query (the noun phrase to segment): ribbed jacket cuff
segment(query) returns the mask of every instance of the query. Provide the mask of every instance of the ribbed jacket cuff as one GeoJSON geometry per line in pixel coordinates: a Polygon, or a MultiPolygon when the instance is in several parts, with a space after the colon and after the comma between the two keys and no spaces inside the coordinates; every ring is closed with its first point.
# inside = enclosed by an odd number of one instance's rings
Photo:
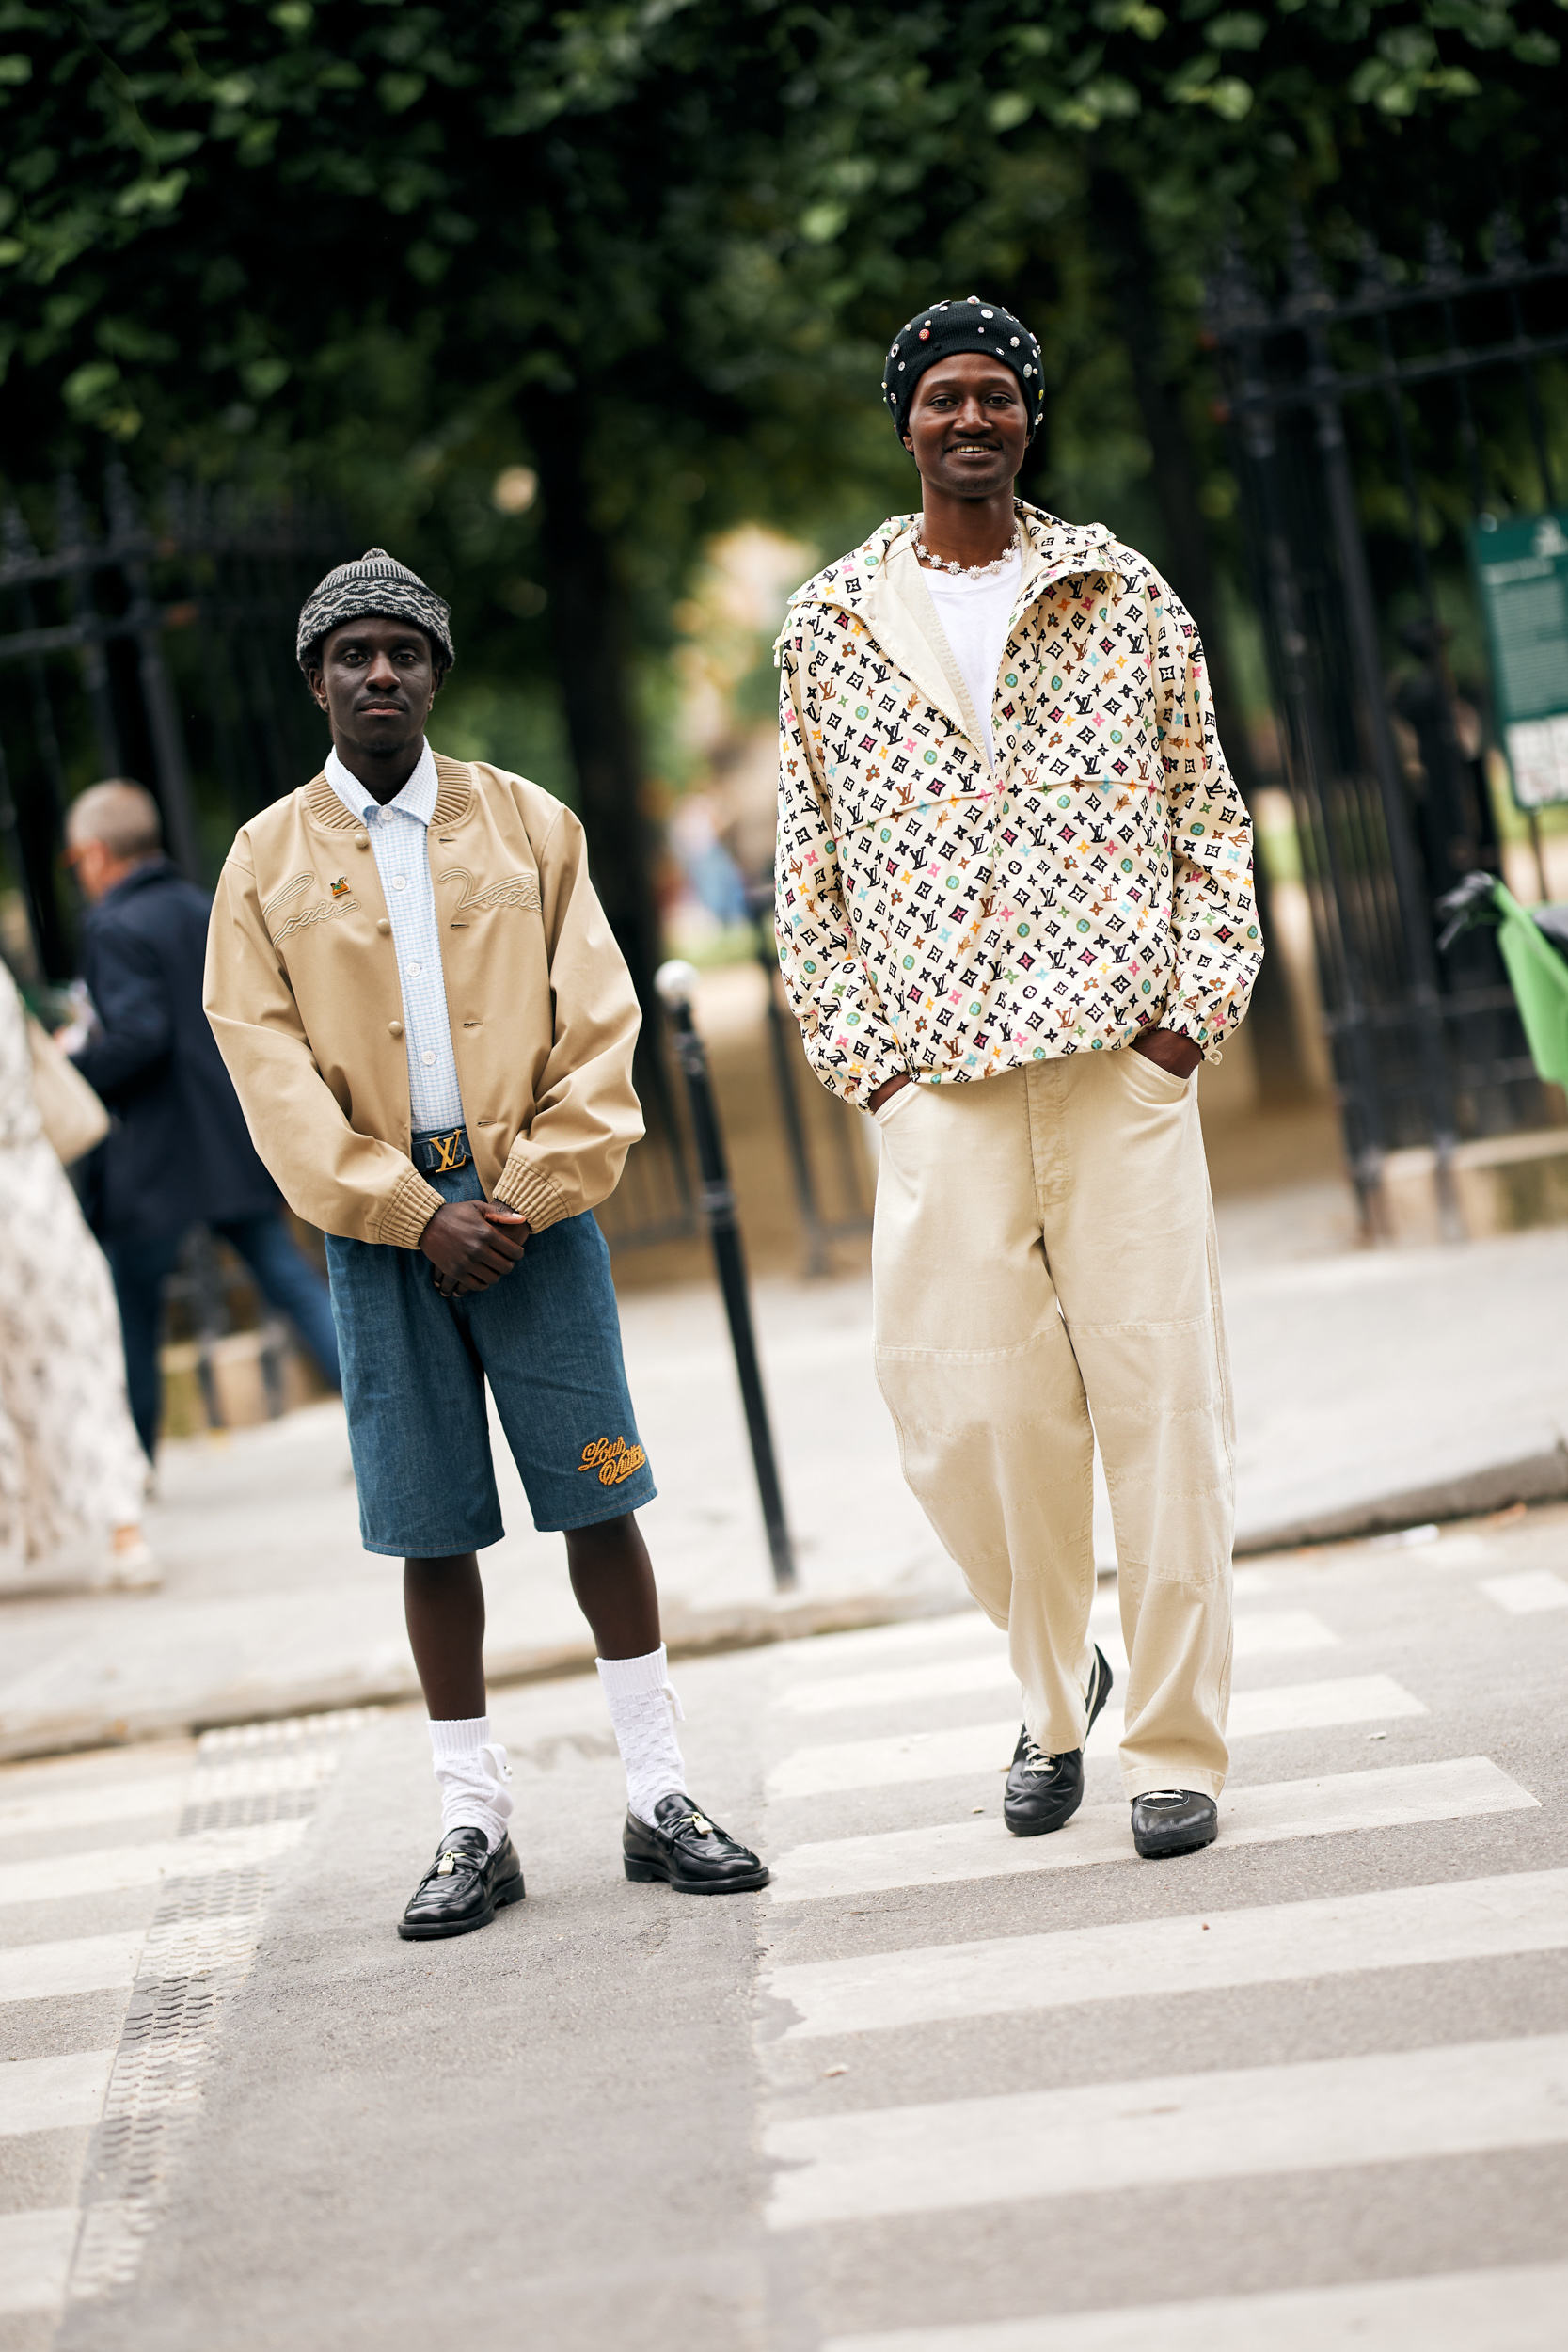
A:
{"type": "Polygon", "coordinates": [[[507,1158],[493,1197],[503,1205],[527,1217],[533,1230],[539,1232],[572,1214],[566,1202],[538,1169],[514,1155],[507,1158]]]}
{"type": "Polygon", "coordinates": [[[411,1164],[380,1213],[370,1220],[373,1241],[417,1249],[424,1231],[434,1214],[444,1205],[442,1196],[429,1184],[411,1164]]]}

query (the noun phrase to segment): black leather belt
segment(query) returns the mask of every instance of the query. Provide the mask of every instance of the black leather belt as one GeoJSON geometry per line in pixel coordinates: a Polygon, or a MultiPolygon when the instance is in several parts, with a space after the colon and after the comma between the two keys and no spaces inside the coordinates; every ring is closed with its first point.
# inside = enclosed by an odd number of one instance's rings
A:
{"type": "Polygon", "coordinates": [[[413,1136],[410,1148],[413,1164],[422,1174],[429,1175],[454,1171],[470,1162],[471,1154],[465,1127],[459,1126],[451,1130],[413,1136]]]}

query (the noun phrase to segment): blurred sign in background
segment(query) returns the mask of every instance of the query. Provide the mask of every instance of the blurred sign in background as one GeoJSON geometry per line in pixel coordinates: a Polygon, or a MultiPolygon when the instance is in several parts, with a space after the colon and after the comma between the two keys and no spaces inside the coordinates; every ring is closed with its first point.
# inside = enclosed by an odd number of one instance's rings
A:
{"type": "Polygon", "coordinates": [[[1494,691],[1515,797],[1522,810],[1568,803],[1568,515],[1553,512],[1502,523],[1488,516],[1476,528],[1474,545],[1492,654],[1494,691]]]}

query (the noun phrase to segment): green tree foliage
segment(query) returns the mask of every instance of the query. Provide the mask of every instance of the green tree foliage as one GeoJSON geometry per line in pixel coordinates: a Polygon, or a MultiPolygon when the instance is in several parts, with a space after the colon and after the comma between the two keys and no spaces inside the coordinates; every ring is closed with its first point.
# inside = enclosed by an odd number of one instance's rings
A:
{"type": "Polygon", "coordinates": [[[1203,270],[1232,226],[1270,271],[1297,213],[1330,252],[1369,229],[1408,257],[1436,212],[1471,242],[1499,201],[1536,230],[1565,144],[1553,0],[1287,0],[1252,11],[1204,0],[914,0],[914,6],[763,0],[503,0],[466,10],[392,0],[84,0],[71,7],[0,1],[0,464],[14,485],[114,448],[147,474],[166,464],[302,483],[416,560],[454,596],[467,675],[548,676],[561,689],[580,794],[618,927],[645,977],[654,938],[627,661],[657,645],[700,536],[746,512],[808,530],[830,512],[846,531],[905,496],[908,474],[873,393],[880,348],[915,302],[980,282],[1027,310],[1053,350],[1055,405],[1037,464],[1048,487],[1095,490],[1116,449],[1123,481],[1152,454],[1169,539],[1190,534],[1205,426],[1196,342],[1203,270]],[[515,462],[536,469],[543,494],[528,515],[499,514],[489,485],[515,462]]]}

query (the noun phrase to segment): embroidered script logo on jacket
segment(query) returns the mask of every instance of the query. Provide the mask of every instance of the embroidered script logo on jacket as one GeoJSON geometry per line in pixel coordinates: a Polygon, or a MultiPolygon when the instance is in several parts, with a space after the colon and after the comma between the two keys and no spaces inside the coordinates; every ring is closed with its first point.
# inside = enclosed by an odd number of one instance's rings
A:
{"type": "Polygon", "coordinates": [[[262,915],[275,946],[279,946],[293,934],[314,924],[358,911],[359,902],[352,894],[345,877],[330,882],[330,899],[302,906],[295,903],[318,879],[312,872],[295,876],[268,898],[262,908],[262,915]],[[280,926],[275,919],[293,908],[280,926]]]}
{"type": "Polygon", "coordinates": [[[918,518],[896,517],[796,593],[776,647],[782,673],[777,904],[780,962],[812,1065],[830,1090],[860,1104],[887,1078],[905,1072],[934,1082],[974,1079],[1035,1060],[1124,1045],[1152,1025],[1177,1028],[1211,1054],[1243,1012],[1262,952],[1252,889],[1249,821],[1217,741],[1202,650],[1186,611],[1149,564],[1098,525],[1077,529],[1025,506],[1025,569],[992,699],[996,773],[957,720],[906,673],[877,633],[904,593],[886,576],[889,558],[918,518]]]}
{"type": "Polygon", "coordinates": [[[646,1459],[644,1449],[639,1444],[627,1448],[624,1436],[612,1439],[604,1438],[584,1447],[578,1473],[597,1470],[599,1483],[607,1486],[623,1483],[642,1467],[646,1459]]]}
{"type": "Polygon", "coordinates": [[[541,904],[537,876],[522,871],[505,875],[478,891],[474,888],[472,876],[465,869],[454,866],[444,870],[436,879],[442,884],[455,881],[464,884],[464,894],[451,920],[465,924],[474,914],[500,907],[539,909],[541,904]]]}

